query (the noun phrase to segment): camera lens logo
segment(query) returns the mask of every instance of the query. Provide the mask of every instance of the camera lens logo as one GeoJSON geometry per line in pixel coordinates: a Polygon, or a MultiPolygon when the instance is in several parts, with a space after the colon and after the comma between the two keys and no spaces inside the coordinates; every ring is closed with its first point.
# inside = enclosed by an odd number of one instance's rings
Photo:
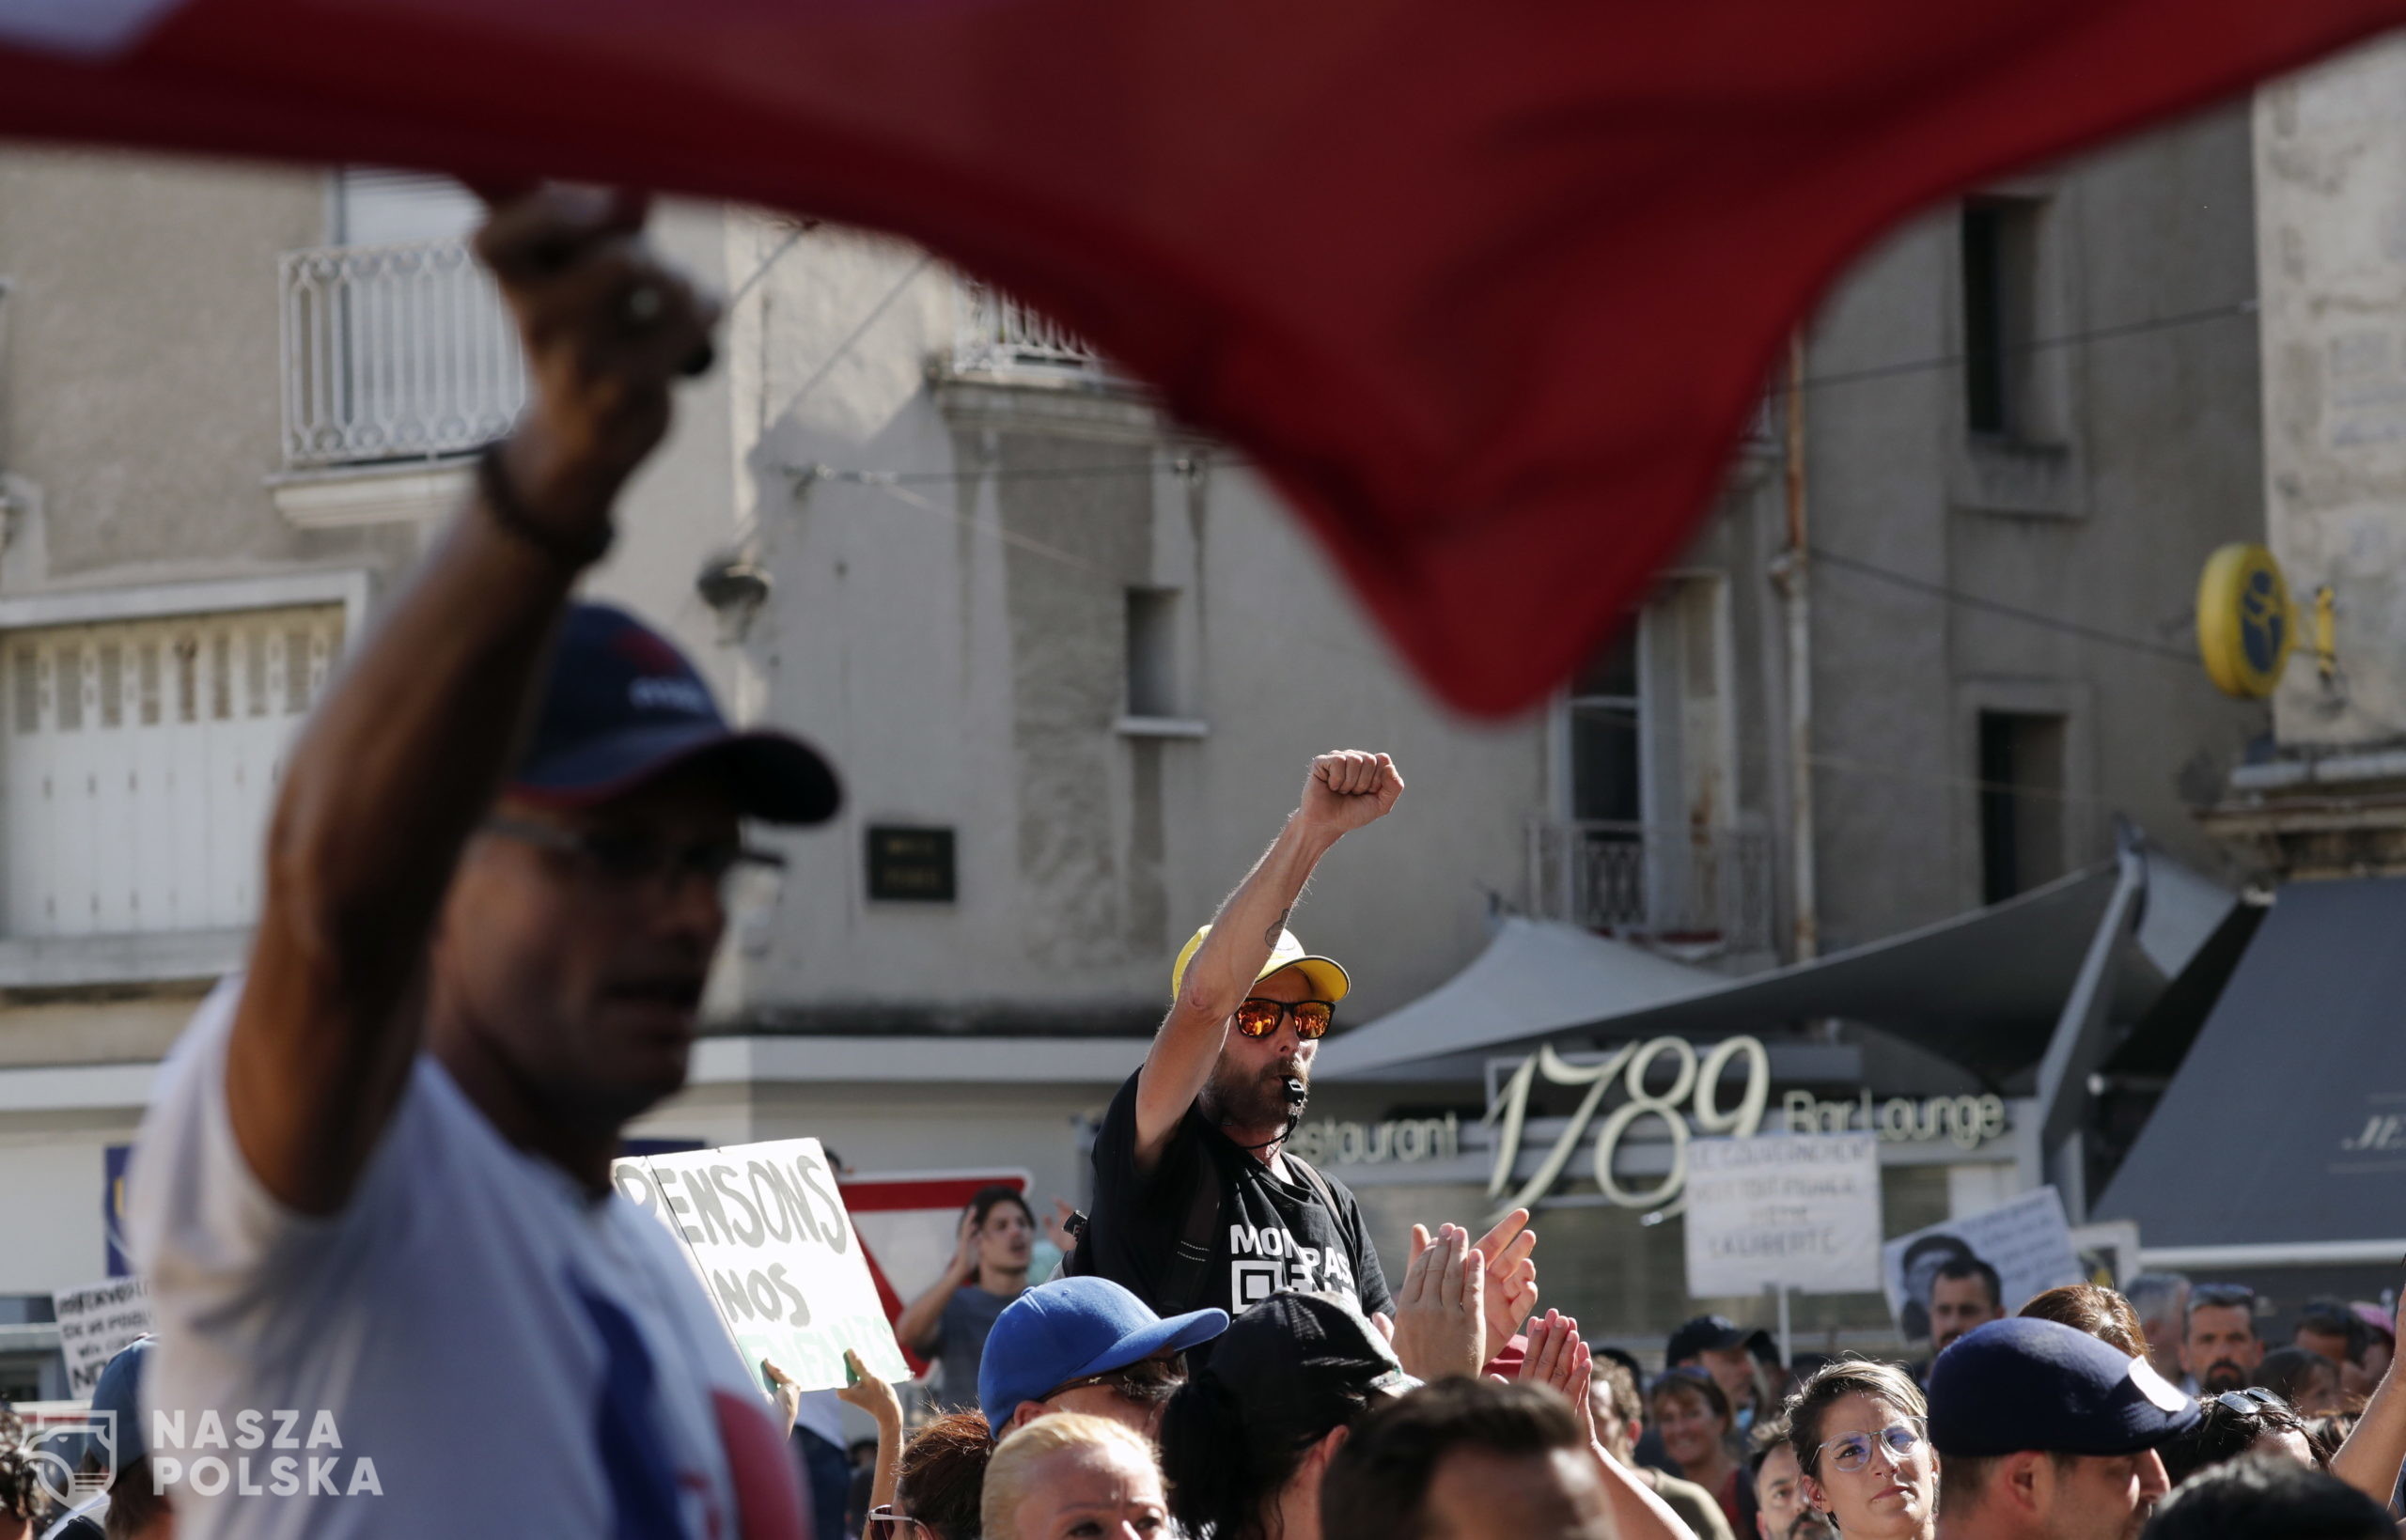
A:
{"type": "Polygon", "coordinates": [[[50,1424],[33,1432],[27,1457],[42,1491],[55,1502],[72,1508],[107,1490],[117,1472],[116,1412],[89,1412],[86,1421],[50,1424]]]}

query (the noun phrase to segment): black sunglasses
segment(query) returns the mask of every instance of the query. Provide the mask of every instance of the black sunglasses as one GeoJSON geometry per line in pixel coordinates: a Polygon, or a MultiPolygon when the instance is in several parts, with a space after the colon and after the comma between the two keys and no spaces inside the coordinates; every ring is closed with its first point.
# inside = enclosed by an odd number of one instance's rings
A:
{"type": "Polygon", "coordinates": [[[2261,1387],[2249,1387],[2242,1390],[2217,1392],[2211,1398],[2226,1409],[2242,1417],[2260,1418],[2270,1413],[2281,1417],[2295,1417],[2295,1411],[2285,1399],[2271,1390],[2261,1387]]]}

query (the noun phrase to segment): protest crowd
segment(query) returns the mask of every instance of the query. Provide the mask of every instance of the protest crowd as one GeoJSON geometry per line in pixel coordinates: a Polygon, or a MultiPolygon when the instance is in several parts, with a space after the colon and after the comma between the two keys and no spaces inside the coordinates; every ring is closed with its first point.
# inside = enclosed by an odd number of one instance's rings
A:
{"type": "Polygon", "coordinates": [[[1217,912],[1167,964],[1168,1015],[1101,1125],[1089,1211],[1043,1222],[1016,1190],[980,1192],[938,1282],[901,1306],[895,1337],[936,1366],[931,1404],[914,1409],[857,1355],[839,1395],[878,1427],[853,1482],[792,1454],[804,1390],[783,1364],[742,1362],[664,1231],[613,1192],[609,1165],[625,1123],[681,1085],[729,875],[755,862],[742,822],[817,823],[839,805],[836,771],[799,739],[728,728],[690,663],[633,615],[570,600],[575,577],[609,545],[611,503],[666,429],[672,383],[707,364],[712,307],[646,252],[640,201],[552,190],[502,204],[479,241],[523,327],[535,400],[518,432],[482,460],[475,500],[322,705],[287,770],[267,852],[268,895],[249,969],[211,996],[167,1067],[131,1175],[131,1238],[152,1287],[158,1331],[113,1360],[93,1399],[118,1429],[112,1479],[69,1514],[48,1513],[21,1429],[0,1429],[0,1538],[475,1534],[1029,1540],[1177,1534],[1210,1540],[2071,1540],[2136,1536],[2377,1536],[2396,1532],[2406,1427],[2392,1318],[2348,1301],[2317,1302],[2287,1346],[2264,1344],[2247,1291],[2161,1274],[2010,1299],[1986,1262],[1947,1260],[1929,1289],[1928,1362],[1782,1356],[1770,1335],[1712,1315],[1681,1326],[1654,1367],[1590,1343],[1594,1329],[1542,1304],[1540,1225],[1515,1209],[1478,1233],[1448,1222],[1374,1237],[1351,1192],[1283,1148],[1310,1096],[1313,1061],[1353,981],[1289,928],[1316,865],[1403,799],[1403,773],[1386,754],[1336,750],[1312,759],[1297,807],[1217,912]],[[164,1479],[144,1435],[182,1414],[322,1408],[352,1463],[373,1456],[376,1501],[322,1486],[208,1493],[164,1479]],[[1033,1277],[1034,1242],[1050,1229],[1066,1253],[1053,1277],[1033,1277]]]}

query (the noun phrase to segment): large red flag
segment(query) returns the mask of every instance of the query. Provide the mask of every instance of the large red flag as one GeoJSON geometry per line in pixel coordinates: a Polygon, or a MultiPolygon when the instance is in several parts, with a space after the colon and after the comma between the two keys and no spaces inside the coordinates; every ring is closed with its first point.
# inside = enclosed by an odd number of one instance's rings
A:
{"type": "Polygon", "coordinates": [[[1914,207],[1981,177],[2230,92],[2401,19],[2406,0],[0,0],[0,132],[513,175],[555,174],[754,200],[905,232],[1052,312],[1162,390],[1174,412],[1241,444],[1282,485],[1431,686],[1459,707],[1493,713],[1527,705],[1580,661],[1699,518],[1783,334],[1850,254],[1914,207]]]}

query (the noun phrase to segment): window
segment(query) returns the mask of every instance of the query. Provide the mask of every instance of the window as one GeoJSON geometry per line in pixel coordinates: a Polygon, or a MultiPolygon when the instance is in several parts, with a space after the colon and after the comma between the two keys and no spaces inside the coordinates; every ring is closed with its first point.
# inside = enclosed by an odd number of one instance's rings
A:
{"type": "Polygon", "coordinates": [[[180,618],[23,630],[0,638],[9,704],[8,731],[0,737],[0,863],[4,863],[5,933],[15,938],[232,928],[255,919],[261,842],[284,750],[341,652],[342,607],[315,605],[180,618]]]}
{"type": "Polygon", "coordinates": [[[1611,934],[1706,948],[1758,945],[1768,924],[1768,864],[1758,858],[1759,832],[1740,830],[1729,759],[1732,741],[1726,583],[1717,574],[1688,574],[1668,579],[1632,625],[1577,676],[1564,703],[1563,824],[1536,846],[1531,886],[1545,912],[1611,934]]]}
{"type": "Polygon", "coordinates": [[[1978,715],[1977,744],[1983,902],[1997,903],[2065,875],[2066,722],[2062,716],[1984,711],[1978,715]]]}
{"type": "Polygon", "coordinates": [[[1180,717],[1176,641],[1176,589],[1133,587],[1127,590],[1125,646],[1126,677],[1125,710],[1134,718],[1165,719],[1180,717]]]}
{"type": "Polygon", "coordinates": [[[1639,649],[1639,628],[1633,624],[1574,679],[1569,700],[1570,816],[1576,820],[1638,823],[1644,816],[1639,649]]]}
{"type": "Polygon", "coordinates": [[[477,199],[450,179],[357,167],[338,174],[330,214],[336,241],[326,247],[289,253],[282,259],[286,456],[290,466],[363,464],[462,455],[505,433],[523,404],[525,388],[518,334],[489,275],[476,264],[466,240],[482,213],[477,199]]]}
{"type": "Polygon", "coordinates": [[[482,220],[481,200],[450,177],[374,167],[352,167],[341,169],[336,184],[336,244],[357,246],[382,246],[441,241],[464,241],[482,220]]]}
{"type": "Polygon", "coordinates": [[[1961,217],[1962,321],[1966,425],[1972,432],[2019,440],[2037,437],[2031,398],[2032,350],[2036,334],[2039,201],[2027,198],[1983,198],[1965,203],[1961,217]]]}
{"type": "Polygon", "coordinates": [[[1732,814],[1726,759],[1730,730],[1726,716],[1724,586],[1718,576],[1699,575],[1668,579],[1636,621],[1574,678],[1569,700],[1569,816],[1576,820],[1660,824],[1670,830],[1726,827],[1732,814]]]}

